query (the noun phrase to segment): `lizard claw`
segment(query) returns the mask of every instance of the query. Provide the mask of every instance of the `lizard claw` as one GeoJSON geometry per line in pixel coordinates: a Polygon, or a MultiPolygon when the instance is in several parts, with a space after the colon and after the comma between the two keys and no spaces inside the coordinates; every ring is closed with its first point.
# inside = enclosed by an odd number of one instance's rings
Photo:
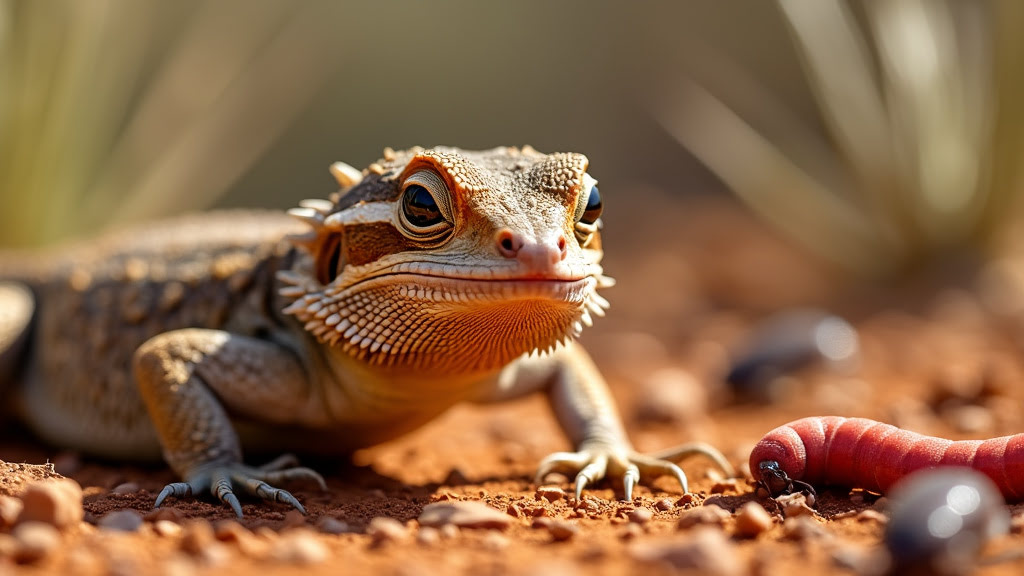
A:
{"type": "Polygon", "coordinates": [[[624,500],[628,501],[632,500],[632,493],[634,485],[639,481],[639,470],[637,466],[632,464],[627,467],[626,471],[623,477],[624,493],[624,500]]]}
{"type": "Polygon", "coordinates": [[[242,508],[235,491],[237,490],[264,500],[285,503],[305,514],[306,510],[290,492],[271,485],[282,481],[309,480],[316,482],[322,490],[326,490],[326,484],[322,476],[309,468],[299,467],[287,467],[296,463],[295,458],[286,456],[260,467],[251,467],[238,463],[213,465],[194,473],[187,475],[185,482],[177,482],[166,485],[155,500],[154,508],[159,507],[169,495],[181,499],[207,490],[230,507],[238,518],[243,518],[242,508]]]}
{"type": "Polygon", "coordinates": [[[181,498],[189,496],[192,494],[192,488],[188,483],[180,482],[176,482],[167,485],[163,488],[157,497],[153,508],[158,508],[168,496],[173,496],[176,498],[181,498]]]}
{"type": "MultiPolygon", "coordinates": [[[[687,476],[679,466],[656,455],[641,454],[628,449],[616,449],[608,447],[582,448],[579,452],[561,452],[550,455],[541,462],[536,478],[538,485],[549,474],[555,472],[575,474],[575,490],[576,500],[580,499],[585,488],[611,474],[622,478],[624,500],[631,500],[634,488],[642,478],[650,478],[667,475],[675,477],[684,493],[689,492],[687,476]]],[[[677,457],[699,454],[707,456],[731,475],[733,469],[718,451],[704,444],[689,444],[673,450],[670,454],[677,457]]]]}
{"type": "Polygon", "coordinates": [[[587,478],[581,475],[577,475],[575,482],[575,497],[577,501],[581,500],[583,490],[587,486],[588,482],[587,478]]]}

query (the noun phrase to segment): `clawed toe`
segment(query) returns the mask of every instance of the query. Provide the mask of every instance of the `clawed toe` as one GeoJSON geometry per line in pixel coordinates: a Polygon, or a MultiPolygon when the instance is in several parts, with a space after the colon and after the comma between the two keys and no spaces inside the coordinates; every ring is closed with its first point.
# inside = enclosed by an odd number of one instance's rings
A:
{"type": "Polygon", "coordinates": [[[586,453],[563,452],[558,452],[550,455],[543,460],[538,467],[538,471],[535,476],[535,483],[540,484],[549,474],[556,473],[562,473],[571,474],[581,470],[588,461],[589,457],[586,453]]]}
{"type": "Polygon", "coordinates": [[[284,456],[266,465],[256,468],[238,464],[219,465],[188,476],[185,482],[175,482],[164,487],[156,499],[154,508],[158,507],[169,497],[184,498],[207,490],[230,507],[237,517],[243,517],[242,507],[236,493],[238,491],[268,501],[284,503],[305,514],[306,510],[293,494],[271,484],[299,480],[310,480],[316,482],[322,490],[326,490],[326,484],[322,476],[311,469],[303,467],[292,467],[296,462],[294,456],[284,456]]]}
{"type": "Polygon", "coordinates": [[[181,498],[191,496],[193,492],[191,487],[188,483],[180,482],[177,482],[166,485],[160,492],[155,501],[154,508],[158,508],[168,496],[173,496],[176,498],[181,498]]]}
{"type": "Polygon", "coordinates": [[[674,463],[638,453],[623,454],[599,450],[583,450],[575,453],[563,452],[553,454],[543,460],[536,475],[536,483],[541,483],[548,474],[555,472],[574,474],[575,494],[577,500],[581,499],[583,490],[588,486],[603,479],[610,472],[617,474],[621,471],[624,500],[631,500],[635,486],[640,483],[641,478],[651,478],[668,475],[676,479],[684,493],[689,492],[687,477],[681,468],[674,463]]]}

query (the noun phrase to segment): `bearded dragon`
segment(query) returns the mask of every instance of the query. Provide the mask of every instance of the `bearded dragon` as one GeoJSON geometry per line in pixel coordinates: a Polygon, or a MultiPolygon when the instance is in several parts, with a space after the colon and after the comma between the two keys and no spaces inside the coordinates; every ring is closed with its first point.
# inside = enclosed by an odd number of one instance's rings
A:
{"type": "MultiPolygon", "coordinates": [[[[597,291],[613,284],[600,267],[602,199],[585,156],[576,153],[542,154],[529,147],[474,152],[442,147],[386,153],[362,172],[338,162],[331,169],[341,188],[330,200],[308,200],[290,212],[301,224],[275,213],[215,212],[119,232],[45,256],[0,260],[0,377],[0,383],[12,383],[18,415],[42,438],[58,446],[116,459],[163,458],[182,480],[164,487],[154,504],[208,491],[243,516],[236,492],[304,509],[294,496],[276,484],[308,478],[325,487],[322,476],[287,456],[259,468],[243,463],[242,451],[336,454],[379,443],[417,428],[458,402],[495,402],[543,389],[576,451],[552,454],[540,463],[537,479],[555,471],[574,475],[576,498],[589,485],[611,474],[622,478],[626,500],[640,478],[669,474],[688,492],[686,475],[674,462],[634,452],[603,378],[574,337],[609,305],[597,291]]],[[[673,459],[702,453],[729,471],[729,463],[711,446],[692,442],[664,455],[673,459]]]]}

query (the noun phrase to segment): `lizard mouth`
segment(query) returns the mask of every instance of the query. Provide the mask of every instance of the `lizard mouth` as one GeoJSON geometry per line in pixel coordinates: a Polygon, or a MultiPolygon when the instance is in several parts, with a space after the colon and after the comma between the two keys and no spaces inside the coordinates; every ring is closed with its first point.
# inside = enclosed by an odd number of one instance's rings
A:
{"type": "Polygon", "coordinates": [[[462,302],[467,303],[485,301],[531,299],[547,299],[582,305],[597,286],[597,278],[591,277],[566,279],[558,278],[509,277],[484,279],[479,278],[412,273],[389,273],[364,280],[350,288],[359,290],[371,289],[382,284],[392,284],[398,287],[401,296],[423,300],[456,304],[462,302]]]}

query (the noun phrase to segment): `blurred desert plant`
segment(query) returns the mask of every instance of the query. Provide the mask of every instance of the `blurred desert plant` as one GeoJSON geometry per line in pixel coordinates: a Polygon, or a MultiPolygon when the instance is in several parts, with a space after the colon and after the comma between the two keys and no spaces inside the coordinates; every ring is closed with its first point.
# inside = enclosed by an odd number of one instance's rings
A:
{"type": "Polygon", "coordinates": [[[316,65],[338,45],[339,4],[331,2],[270,0],[164,1],[74,0],[0,0],[0,245],[37,244],[90,231],[95,228],[209,205],[249,168],[290,123],[332,72],[316,65]]]}
{"type": "Polygon", "coordinates": [[[869,275],[890,275],[966,250],[984,254],[994,236],[1012,220],[1022,184],[1020,166],[1024,157],[1024,77],[1020,73],[1024,51],[1024,4],[1013,0],[966,2],[955,0],[869,0],[861,3],[836,0],[778,0],[821,116],[824,135],[720,53],[712,52],[703,67],[715,70],[718,87],[686,77],[654,103],[656,117],[666,130],[704,163],[756,212],[818,253],[869,275]]]}

